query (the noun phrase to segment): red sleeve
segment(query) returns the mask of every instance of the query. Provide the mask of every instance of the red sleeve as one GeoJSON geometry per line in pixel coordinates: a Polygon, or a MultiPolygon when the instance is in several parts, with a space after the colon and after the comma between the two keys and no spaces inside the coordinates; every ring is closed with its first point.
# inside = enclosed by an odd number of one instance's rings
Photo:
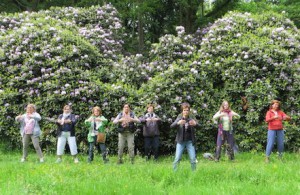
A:
{"type": "Polygon", "coordinates": [[[288,116],[282,111],[280,111],[280,114],[282,118],[288,116]]]}
{"type": "Polygon", "coordinates": [[[274,120],[273,117],[273,113],[270,111],[268,111],[266,115],[265,121],[268,123],[269,122],[273,120],[274,120]]]}

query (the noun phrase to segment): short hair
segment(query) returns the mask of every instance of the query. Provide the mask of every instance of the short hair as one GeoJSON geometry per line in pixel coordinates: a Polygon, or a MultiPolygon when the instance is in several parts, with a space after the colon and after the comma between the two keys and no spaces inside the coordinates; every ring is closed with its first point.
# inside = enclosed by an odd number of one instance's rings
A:
{"type": "Polygon", "coordinates": [[[31,107],[35,110],[33,111],[36,111],[36,106],[33,104],[28,104],[27,107],[31,107]]]}
{"type": "Polygon", "coordinates": [[[71,110],[72,109],[70,105],[66,105],[62,108],[64,109],[69,108],[71,110]]]}
{"type": "Polygon", "coordinates": [[[281,107],[281,102],[278,100],[272,100],[270,106],[270,110],[274,104],[277,103],[278,105],[278,106],[279,111],[281,107]]]}
{"type": "Polygon", "coordinates": [[[183,111],[185,109],[189,109],[190,111],[190,104],[185,102],[186,103],[182,103],[181,106],[181,110],[183,111]]]}
{"type": "Polygon", "coordinates": [[[92,113],[93,114],[94,114],[94,110],[98,110],[100,114],[101,115],[102,115],[102,111],[100,107],[99,106],[95,106],[94,108],[93,106],[92,113]]]}
{"type": "Polygon", "coordinates": [[[151,107],[154,109],[155,108],[154,104],[148,104],[147,106],[147,110],[150,106],[151,107]]]}

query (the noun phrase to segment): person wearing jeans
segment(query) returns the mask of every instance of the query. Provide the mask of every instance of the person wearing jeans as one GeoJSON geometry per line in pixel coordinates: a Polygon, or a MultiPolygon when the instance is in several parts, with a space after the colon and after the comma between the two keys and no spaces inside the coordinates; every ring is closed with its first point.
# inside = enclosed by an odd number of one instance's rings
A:
{"type": "Polygon", "coordinates": [[[79,161],[77,157],[78,151],[77,152],[77,147],[75,133],[75,127],[77,120],[74,114],[71,114],[71,106],[67,105],[65,105],[63,109],[63,114],[59,115],[58,119],[56,123],[58,127],[57,132],[58,137],[57,146],[57,153],[58,159],[57,157],[56,163],[60,163],[62,160],[62,156],[64,152],[66,143],[67,141],[70,148],[71,154],[72,155],[74,159],[74,163],[78,163],[79,161]]]}
{"type": "Polygon", "coordinates": [[[279,157],[281,160],[284,148],[284,133],[282,121],[287,120],[285,121],[290,121],[291,117],[285,114],[280,108],[280,101],[274,99],[271,103],[270,108],[267,113],[266,116],[266,121],[268,124],[267,144],[266,149],[266,157],[265,162],[268,163],[270,162],[270,157],[273,147],[275,140],[275,138],[277,138],[277,142],[279,157]]]}
{"type": "Polygon", "coordinates": [[[42,152],[39,143],[39,137],[41,133],[41,130],[38,122],[41,120],[41,115],[36,112],[36,108],[34,104],[28,104],[26,108],[26,113],[22,115],[18,115],[15,119],[19,122],[21,123],[20,129],[20,133],[22,137],[23,147],[23,155],[21,159],[21,162],[25,162],[27,160],[29,144],[30,140],[31,139],[37,154],[39,158],[41,163],[45,161],[44,160],[42,152]]]}
{"type": "Polygon", "coordinates": [[[191,167],[191,168],[194,172],[196,169],[196,156],[194,144],[195,144],[195,131],[194,127],[198,125],[196,120],[190,117],[189,112],[190,114],[190,105],[187,103],[183,103],[181,107],[182,111],[182,118],[179,117],[171,124],[171,128],[177,128],[176,143],[176,148],[175,159],[173,163],[173,170],[177,172],[178,164],[181,159],[181,157],[185,148],[187,148],[187,151],[190,159],[191,167]]]}

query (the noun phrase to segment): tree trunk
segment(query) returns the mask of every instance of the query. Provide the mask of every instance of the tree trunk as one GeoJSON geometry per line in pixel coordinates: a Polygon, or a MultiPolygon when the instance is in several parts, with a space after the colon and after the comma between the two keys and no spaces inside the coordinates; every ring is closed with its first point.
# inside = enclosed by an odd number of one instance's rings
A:
{"type": "Polygon", "coordinates": [[[139,44],[139,49],[138,47],[139,53],[142,53],[144,48],[144,37],[143,24],[143,20],[141,15],[139,12],[138,19],[138,28],[139,44]]]}

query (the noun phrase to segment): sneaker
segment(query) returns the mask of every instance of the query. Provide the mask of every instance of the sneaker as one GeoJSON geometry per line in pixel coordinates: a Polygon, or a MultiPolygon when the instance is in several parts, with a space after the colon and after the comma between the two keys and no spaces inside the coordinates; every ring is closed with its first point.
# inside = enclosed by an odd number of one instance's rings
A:
{"type": "Polygon", "coordinates": [[[19,161],[23,163],[27,160],[24,158],[23,158],[19,161]]]}
{"type": "Polygon", "coordinates": [[[79,162],[78,158],[75,158],[74,161],[75,164],[79,163],[79,162]]]}
{"type": "Polygon", "coordinates": [[[40,163],[44,163],[44,159],[42,158],[40,158],[40,163]]]}
{"type": "Polygon", "coordinates": [[[62,161],[61,157],[60,159],[59,157],[56,161],[56,163],[61,163],[62,161]]]}
{"type": "Polygon", "coordinates": [[[268,157],[265,158],[265,163],[270,163],[270,158],[268,157]]]}

